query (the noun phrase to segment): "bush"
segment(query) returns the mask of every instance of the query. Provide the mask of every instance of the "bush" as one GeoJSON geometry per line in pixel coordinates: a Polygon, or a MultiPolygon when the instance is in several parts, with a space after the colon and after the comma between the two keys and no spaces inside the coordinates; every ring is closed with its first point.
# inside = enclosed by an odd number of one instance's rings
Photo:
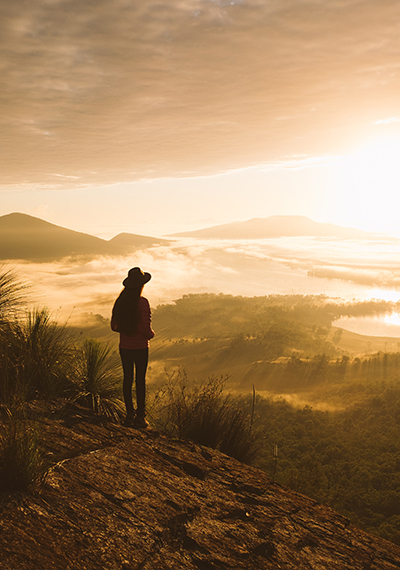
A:
{"type": "Polygon", "coordinates": [[[51,320],[48,310],[44,308],[26,312],[25,316],[16,312],[26,289],[13,272],[4,272],[0,277],[0,403],[11,408],[34,398],[53,399],[60,396],[68,396],[92,409],[96,413],[102,413],[117,418],[122,411],[120,368],[119,357],[111,352],[107,346],[94,339],[86,339],[78,348],[74,345],[72,337],[67,328],[51,320]]]}
{"type": "Polygon", "coordinates": [[[19,361],[18,351],[16,347],[14,332],[14,327],[8,324],[4,324],[0,329],[0,403],[7,406],[11,406],[15,399],[26,401],[26,388],[24,384],[20,368],[19,361]]]}
{"type": "Polygon", "coordinates": [[[186,374],[182,371],[178,371],[169,376],[167,382],[155,395],[151,410],[151,416],[156,427],[171,437],[189,440],[204,446],[215,448],[245,463],[253,463],[259,460],[263,444],[260,431],[253,426],[251,409],[245,414],[245,408],[249,407],[244,400],[223,394],[227,377],[211,377],[204,383],[199,385],[195,384],[189,385],[186,374]]]}
{"type": "Polygon", "coordinates": [[[10,404],[10,399],[19,395],[24,399],[30,399],[38,396],[50,399],[63,394],[65,390],[73,356],[71,342],[66,329],[51,321],[47,309],[37,310],[26,313],[26,318],[22,321],[14,321],[4,324],[0,332],[0,377],[2,388],[0,395],[1,401],[6,404],[10,404]]]}
{"type": "Polygon", "coordinates": [[[70,395],[71,399],[90,408],[96,413],[103,414],[118,419],[124,408],[121,396],[122,381],[120,377],[120,361],[118,355],[107,345],[95,339],[87,338],[77,350],[73,381],[70,384],[70,395]]]}
{"type": "Polygon", "coordinates": [[[0,325],[10,321],[10,319],[15,317],[26,299],[26,293],[29,288],[27,284],[20,280],[15,272],[11,270],[8,270],[3,267],[0,271],[0,325]]]}
{"type": "Polygon", "coordinates": [[[249,416],[239,407],[237,401],[229,409],[228,416],[225,422],[225,428],[222,433],[219,447],[220,451],[235,458],[244,463],[249,464],[260,463],[263,452],[263,437],[260,429],[255,428],[250,422],[249,416]]]}
{"type": "Polygon", "coordinates": [[[3,432],[0,436],[0,487],[4,490],[12,491],[17,490],[27,490],[31,485],[37,481],[42,471],[42,453],[39,442],[39,438],[37,430],[33,424],[27,419],[21,408],[16,408],[12,411],[8,408],[6,411],[6,416],[3,428],[3,432]]]}

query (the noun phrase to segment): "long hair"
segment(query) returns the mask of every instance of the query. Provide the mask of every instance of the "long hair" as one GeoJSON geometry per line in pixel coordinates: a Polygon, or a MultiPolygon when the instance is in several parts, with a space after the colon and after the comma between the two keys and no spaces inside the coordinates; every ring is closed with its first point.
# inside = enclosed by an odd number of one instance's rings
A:
{"type": "Polygon", "coordinates": [[[137,331],[139,320],[139,299],[144,286],[141,285],[134,288],[124,288],[116,300],[113,309],[112,313],[117,325],[117,331],[131,336],[135,334],[137,331]]]}

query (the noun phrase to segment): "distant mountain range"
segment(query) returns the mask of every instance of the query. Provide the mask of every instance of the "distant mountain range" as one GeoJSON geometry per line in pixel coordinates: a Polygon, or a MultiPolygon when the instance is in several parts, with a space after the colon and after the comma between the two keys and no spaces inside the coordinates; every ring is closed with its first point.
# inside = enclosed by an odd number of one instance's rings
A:
{"type": "Polygon", "coordinates": [[[247,221],[230,223],[211,227],[199,230],[173,234],[168,237],[191,237],[225,239],[258,239],[275,237],[294,236],[303,236],[334,237],[351,239],[354,238],[365,238],[372,237],[374,234],[353,228],[347,228],[332,224],[322,223],[316,222],[304,216],[273,216],[265,218],[255,218],[247,221]]]}
{"type": "MultiPolygon", "coordinates": [[[[159,245],[170,245],[170,240],[127,233],[121,233],[108,241],[88,234],[67,229],[26,214],[16,213],[0,216],[0,260],[23,260],[37,262],[51,262],[67,257],[104,255],[108,256],[127,255],[132,251],[159,245]]],[[[246,221],[219,225],[195,231],[174,234],[168,237],[190,237],[224,239],[257,239],[288,236],[307,236],[368,239],[377,235],[352,228],[347,228],[331,224],[318,223],[304,216],[272,216],[267,218],[256,218],[246,221]]]]}
{"type": "Polygon", "coordinates": [[[171,242],[162,239],[126,233],[121,233],[108,241],[91,235],[67,229],[26,214],[18,213],[12,213],[0,217],[0,260],[23,260],[39,262],[54,261],[70,256],[127,255],[131,250],[142,249],[156,245],[166,245],[171,242]]]}

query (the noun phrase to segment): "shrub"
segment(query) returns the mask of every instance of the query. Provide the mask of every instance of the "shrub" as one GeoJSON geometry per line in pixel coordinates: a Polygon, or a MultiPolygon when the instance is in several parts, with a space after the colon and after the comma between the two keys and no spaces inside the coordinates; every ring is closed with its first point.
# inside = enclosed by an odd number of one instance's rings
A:
{"type": "Polygon", "coordinates": [[[263,454],[263,438],[260,430],[249,424],[249,416],[245,414],[243,410],[237,407],[237,401],[230,409],[225,423],[226,428],[221,435],[221,440],[219,446],[220,451],[237,459],[247,464],[259,463],[263,454]]]}
{"type": "MultiPolygon", "coordinates": [[[[2,267],[0,270],[0,402],[4,404],[9,404],[17,393],[20,400],[19,392],[22,391],[22,380],[20,372],[18,368],[18,351],[16,351],[15,337],[14,335],[17,324],[16,317],[20,315],[20,311],[23,304],[28,286],[19,280],[15,272],[2,267]]],[[[25,399],[25,394],[24,392],[21,399],[25,399]]]]}
{"type": "Polygon", "coordinates": [[[0,485],[3,490],[26,490],[34,483],[35,483],[41,474],[42,468],[42,452],[40,446],[38,433],[33,423],[28,420],[21,408],[15,408],[11,411],[8,407],[6,410],[6,417],[3,427],[3,431],[0,436],[0,485]]]}
{"type": "Polygon", "coordinates": [[[16,273],[12,270],[8,270],[3,267],[0,270],[0,325],[10,321],[11,318],[15,317],[22,305],[26,299],[26,293],[28,289],[28,285],[19,279],[16,273]]]}
{"type": "Polygon", "coordinates": [[[156,427],[171,437],[190,440],[198,444],[218,449],[227,454],[245,463],[254,463],[260,459],[263,443],[260,431],[253,426],[251,410],[251,405],[248,413],[244,412],[247,406],[244,400],[224,394],[224,387],[228,377],[211,377],[204,383],[199,385],[195,384],[189,385],[185,372],[179,371],[169,376],[166,384],[156,392],[150,414],[156,427]]]}
{"type": "Polygon", "coordinates": [[[120,363],[118,355],[107,345],[93,338],[87,338],[77,350],[73,381],[69,385],[71,399],[90,408],[96,413],[103,414],[118,419],[124,408],[121,396],[122,381],[120,377],[120,363]]]}
{"type": "Polygon", "coordinates": [[[71,342],[66,329],[51,321],[47,309],[39,309],[27,313],[24,320],[10,322],[3,326],[0,333],[0,352],[1,358],[0,369],[2,389],[1,399],[2,403],[9,403],[11,398],[17,396],[19,392],[23,399],[30,399],[37,396],[50,399],[62,394],[65,389],[72,359],[71,342]]]}
{"type": "Polygon", "coordinates": [[[16,346],[13,327],[9,324],[4,324],[0,329],[0,403],[10,407],[15,399],[25,401],[26,397],[26,389],[24,385],[20,367],[18,352],[16,346]]]}

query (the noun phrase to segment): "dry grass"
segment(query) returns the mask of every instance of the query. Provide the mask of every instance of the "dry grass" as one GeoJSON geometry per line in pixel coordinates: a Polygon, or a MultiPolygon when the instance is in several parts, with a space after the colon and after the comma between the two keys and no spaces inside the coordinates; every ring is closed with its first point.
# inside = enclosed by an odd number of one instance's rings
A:
{"type": "Polygon", "coordinates": [[[7,408],[4,412],[4,420],[0,437],[0,488],[9,491],[21,490],[26,491],[38,480],[42,472],[42,453],[38,431],[34,424],[26,418],[22,407],[16,407],[13,409],[7,408]]]}
{"type": "Polygon", "coordinates": [[[77,348],[73,379],[70,385],[70,398],[91,408],[95,413],[102,414],[118,419],[123,412],[124,408],[121,390],[122,383],[120,361],[118,355],[106,344],[102,343],[96,339],[88,338],[77,348]]]}
{"type": "Polygon", "coordinates": [[[221,450],[222,452],[248,464],[256,463],[261,457],[263,444],[261,432],[253,425],[253,410],[243,398],[236,397],[223,393],[228,377],[211,377],[205,382],[201,384],[190,384],[184,372],[179,371],[171,374],[166,383],[155,395],[150,410],[152,420],[156,427],[170,436],[192,441],[199,444],[221,450]]]}

